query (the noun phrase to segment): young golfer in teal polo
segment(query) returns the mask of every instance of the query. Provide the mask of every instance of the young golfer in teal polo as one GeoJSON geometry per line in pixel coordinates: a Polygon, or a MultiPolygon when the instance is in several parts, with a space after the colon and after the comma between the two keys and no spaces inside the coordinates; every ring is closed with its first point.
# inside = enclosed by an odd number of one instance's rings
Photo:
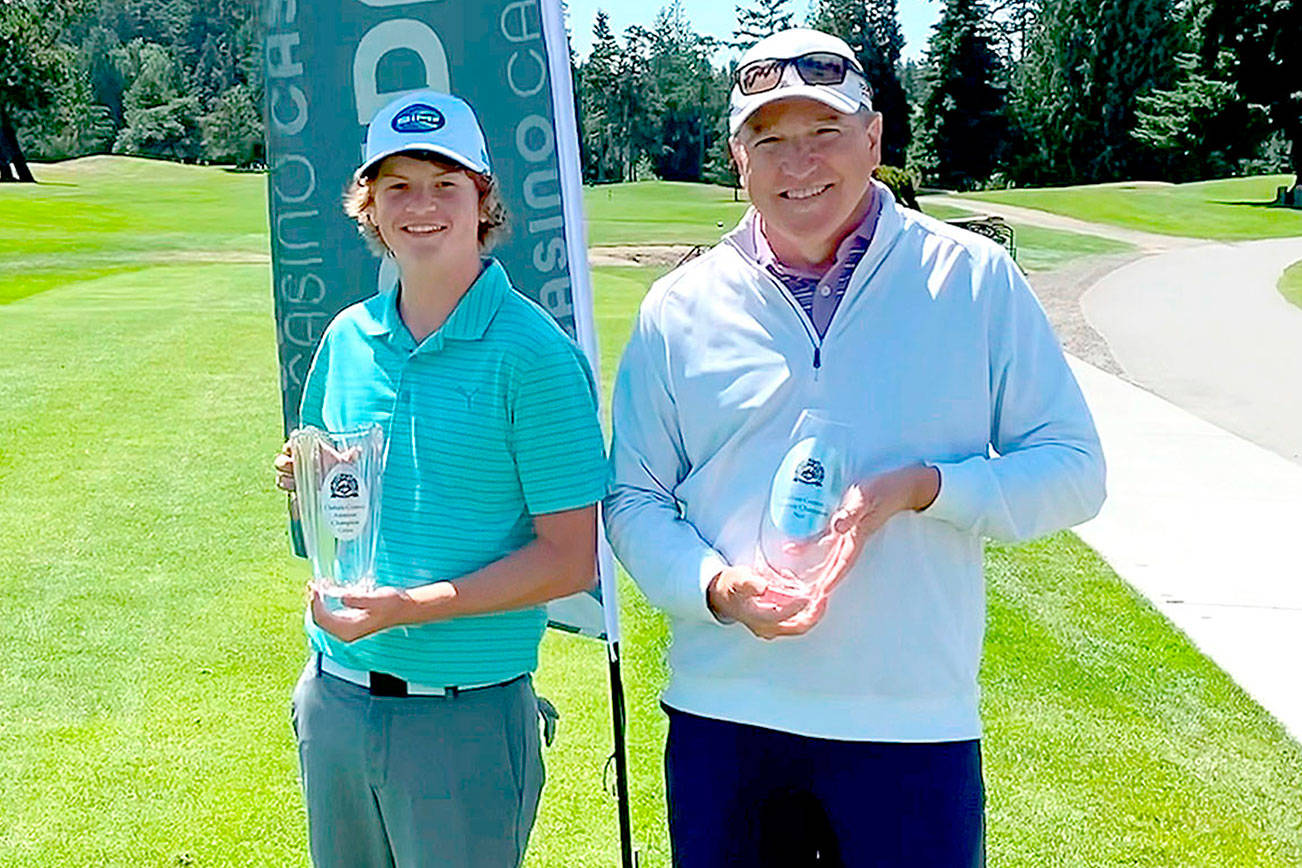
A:
{"type": "MultiPolygon", "coordinates": [[[[481,129],[471,107],[456,97],[428,91],[407,94],[380,111],[368,127],[365,156],[344,205],[377,252],[397,260],[399,285],[343,310],[329,326],[313,361],[302,398],[301,423],[335,431],[378,422],[387,433],[376,591],[342,597],[345,609],[329,609],[314,591],[306,622],[312,655],[293,695],[293,720],[298,741],[313,860],[317,866],[515,866],[522,861],[543,781],[537,702],[530,680],[547,619],[542,604],[590,586],[595,573],[595,504],[604,495],[606,474],[593,378],[583,355],[542,309],[516,292],[500,263],[484,255],[505,220],[481,129]]],[[[286,451],[275,459],[281,485],[292,488],[292,463],[286,451]]]]}

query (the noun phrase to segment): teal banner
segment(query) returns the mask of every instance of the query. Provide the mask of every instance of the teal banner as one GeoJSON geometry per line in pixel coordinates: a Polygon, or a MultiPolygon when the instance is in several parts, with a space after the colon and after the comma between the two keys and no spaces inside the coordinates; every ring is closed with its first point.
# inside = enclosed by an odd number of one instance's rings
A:
{"type": "Polygon", "coordinates": [[[312,353],[326,325],[337,310],[376,291],[379,261],[366,250],[354,224],[341,210],[341,198],[361,156],[366,124],[375,111],[404,91],[427,88],[455,93],[477,109],[511,217],[511,236],[496,252],[518,289],[543,305],[571,335],[577,338],[556,145],[557,137],[541,0],[427,0],[413,3],[400,0],[272,0],[269,7],[266,56],[270,218],[277,325],[287,431],[295,425],[298,398],[312,353]]]}
{"type": "MultiPolygon", "coordinates": [[[[456,94],[472,104],[481,121],[509,216],[509,235],[494,252],[520,291],[540,303],[583,348],[596,369],[596,346],[581,205],[581,191],[569,56],[558,0],[269,0],[265,15],[266,99],[273,290],[286,433],[296,427],[299,396],[316,346],[334,313],[396,279],[366,248],[354,222],[344,214],[340,202],[362,154],[366,124],[375,111],[403,92],[427,88],[456,94]]],[[[599,594],[558,602],[551,610],[555,627],[615,638],[611,557],[603,550],[601,576],[608,605],[603,617],[599,594]]]]}

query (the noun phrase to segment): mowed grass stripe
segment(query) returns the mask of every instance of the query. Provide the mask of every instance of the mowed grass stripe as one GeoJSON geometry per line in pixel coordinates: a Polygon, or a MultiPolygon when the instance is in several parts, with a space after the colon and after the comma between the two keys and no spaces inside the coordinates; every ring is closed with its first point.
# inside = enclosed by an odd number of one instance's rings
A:
{"type": "Polygon", "coordinates": [[[277,446],[270,312],[265,268],[240,265],[152,269],[81,284],[0,308],[0,328],[33,350],[0,358],[0,383],[21,397],[0,406],[0,431],[17,452],[0,470],[0,519],[8,541],[0,550],[0,569],[11,597],[25,599],[24,616],[0,635],[0,690],[6,698],[3,728],[10,746],[0,762],[0,794],[14,806],[0,832],[0,862],[7,864],[171,864],[187,853],[198,864],[301,864],[301,832],[284,690],[303,653],[298,621],[301,595],[285,553],[283,505],[270,491],[265,467],[249,459],[277,446]]]}

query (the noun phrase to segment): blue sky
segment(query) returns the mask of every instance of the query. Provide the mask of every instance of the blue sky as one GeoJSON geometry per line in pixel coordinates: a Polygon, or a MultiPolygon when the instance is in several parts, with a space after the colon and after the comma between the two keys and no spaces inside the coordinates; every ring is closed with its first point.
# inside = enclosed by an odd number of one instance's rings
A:
{"type": "MultiPolygon", "coordinates": [[[[612,29],[617,35],[632,24],[650,25],[661,7],[667,4],[668,0],[566,0],[573,45],[580,58],[586,58],[591,46],[592,23],[598,9],[604,9],[610,17],[612,29]]],[[[919,58],[923,52],[932,27],[940,16],[941,0],[898,0],[901,27],[906,41],[903,53],[905,58],[919,58]]],[[[684,10],[698,32],[722,38],[730,38],[735,25],[735,0],[681,0],[684,10]]],[[[795,23],[801,23],[810,6],[809,0],[794,0],[792,7],[796,15],[795,23]]]]}

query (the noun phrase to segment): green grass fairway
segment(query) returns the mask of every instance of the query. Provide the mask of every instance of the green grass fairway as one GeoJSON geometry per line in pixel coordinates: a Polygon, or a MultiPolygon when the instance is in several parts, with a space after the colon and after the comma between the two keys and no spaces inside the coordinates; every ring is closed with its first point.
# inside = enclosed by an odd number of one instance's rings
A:
{"type": "MultiPolygon", "coordinates": [[[[734,203],[729,189],[696,184],[651,181],[585,188],[585,204],[589,222],[589,241],[592,245],[685,243],[710,245],[733,228],[746,208],[746,202],[734,203]]],[[[1084,256],[1124,252],[1133,249],[1130,245],[1093,236],[1013,223],[1017,238],[1019,264],[1028,271],[1041,271],[1059,267],[1074,259],[1084,256]]],[[[969,216],[971,212],[945,206],[923,204],[927,213],[940,219],[969,216]]]]}
{"type": "Polygon", "coordinates": [[[1272,206],[1278,186],[1292,185],[1293,176],[1275,175],[1181,184],[1132,182],[1076,187],[995,191],[961,194],[965,197],[1039,209],[1087,221],[1116,225],[1154,233],[1223,240],[1244,240],[1302,235],[1302,211],[1272,206]]]}
{"type": "Polygon", "coordinates": [[[33,168],[40,181],[38,196],[7,189],[0,196],[0,274],[7,277],[0,285],[0,305],[75,280],[88,280],[132,272],[151,265],[188,262],[247,263],[266,262],[268,247],[264,176],[216,168],[186,166],[164,161],[122,157],[100,156],[33,168]]]}
{"type": "MultiPolygon", "coordinates": [[[[1135,249],[1132,245],[1101,237],[1057,230],[1010,221],[1009,225],[1014,229],[1018,264],[1028,272],[1039,272],[1061,267],[1076,259],[1088,256],[1124,253],[1135,249]]],[[[972,217],[979,211],[979,206],[973,211],[928,202],[924,199],[920,204],[928,215],[944,220],[972,217]]]]}
{"type": "Polygon", "coordinates": [[[656,244],[712,244],[735,226],[748,205],[745,200],[734,202],[732,189],[715,186],[680,182],[648,181],[586,187],[584,192],[585,210],[588,220],[588,240],[591,245],[656,244]]]}
{"type": "MultiPolygon", "coordinates": [[[[272,488],[269,460],[282,439],[267,265],[222,259],[232,253],[253,259],[266,245],[261,181],[202,168],[156,167],[194,186],[197,201],[184,204],[185,237],[174,251],[134,231],[177,192],[139,176],[126,214],[81,223],[77,201],[112,198],[126,186],[108,160],[55,167],[72,187],[0,185],[4,230],[52,262],[35,293],[13,247],[0,248],[0,388],[0,577],[11,615],[0,635],[0,804],[0,864],[9,868],[64,866],[306,866],[304,821],[288,714],[288,695],[306,654],[301,628],[304,565],[287,554],[284,501],[272,488]],[[41,214],[54,230],[22,229],[26,214],[41,214]],[[61,248],[77,254],[61,273],[56,261],[61,248]]],[[[1302,864],[1302,749],[1073,535],[1065,533],[1025,547],[990,547],[989,631],[983,673],[990,864],[1001,866],[1274,866],[1302,864]]],[[[615,805],[602,791],[602,767],[611,746],[604,650],[598,643],[552,633],[545,641],[537,684],[561,709],[559,740],[547,753],[548,781],[527,864],[533,868],[617,865],[615,805]]],[[[624,577],[622,607],[635,828],[645,867],[668,865],[661,758],[665,724],[655,700],[664,680],[665,624],[624,577]]],[[[606,395],[637,304],[659,269],[604,267],[594,273],[606,395]]],[[[128,176],[138,161],[117,161],[128,176]]]]}
{"type": "Polygon", "coordinates": [[[1302,260],[1289,266],[1280,277],[1277,287],[1286,300],[1302,308],[1302,260]]]}

